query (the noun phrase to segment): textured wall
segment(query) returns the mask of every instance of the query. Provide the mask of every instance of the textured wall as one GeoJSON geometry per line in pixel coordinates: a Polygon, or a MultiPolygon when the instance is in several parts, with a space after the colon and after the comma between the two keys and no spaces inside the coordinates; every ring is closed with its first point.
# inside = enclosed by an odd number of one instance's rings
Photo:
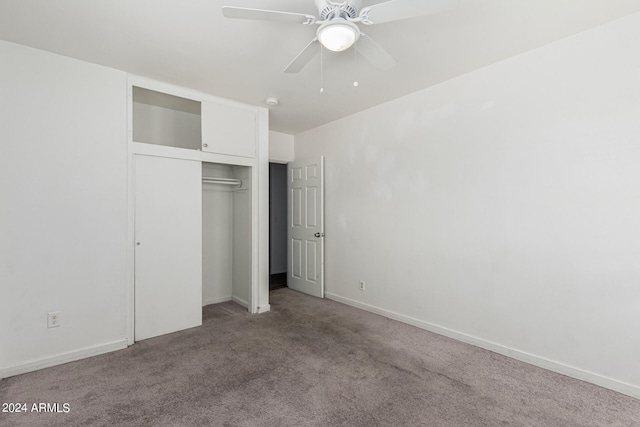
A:
{"type": "Polygon", "coordinates": [[[640,346],[634,326],[640,323],[640,286],[640,138],[640,14],[628,17],[296,136],[296,159],[319,154],[326,155],[326,289],[330,296],[556,369],[640,396],[640,346]],[[358,291],[358,280],[366,280],[366,292],[358,291]]]}
{"type": "Polygon", "coordinates": [[[126,346],[126,239],[127,225],[126,74],[122,72],[0,41],[0,115],[3,119],[0,128],[0,187],[2,204],[0,226],[1,342],[0,367],[8,370],[77,352],[85,354],[126,346]],[[61,327],[47,329],[48,311],[60,311],[61,327]]]}

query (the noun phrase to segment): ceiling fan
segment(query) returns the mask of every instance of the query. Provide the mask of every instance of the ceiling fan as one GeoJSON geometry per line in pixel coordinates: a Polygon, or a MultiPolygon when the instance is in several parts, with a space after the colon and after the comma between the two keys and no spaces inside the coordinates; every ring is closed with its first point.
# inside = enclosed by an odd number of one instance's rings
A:
{"type": "Polygon", "coordinates": [[[436,13],[456,6],[460,0],[391,0],[362,8],[362,0],[346,0],[342,1],[322,0],[315,0],[319,18],[308,14],[227,6],[222,7],[223,15],[228,18],[274,21],[307,25],[319,25],[315,37],[294,59],[285,69],[284,73],[298,73],[320,50],[320,45],[332,51],[339,52],[346,50],[357,43],[357,52],[374,65],[383,70],[390,69],[396,65],[396,60],[378,44],[360,30],[357,24],[370,25],[411,18],[436,13]]]}

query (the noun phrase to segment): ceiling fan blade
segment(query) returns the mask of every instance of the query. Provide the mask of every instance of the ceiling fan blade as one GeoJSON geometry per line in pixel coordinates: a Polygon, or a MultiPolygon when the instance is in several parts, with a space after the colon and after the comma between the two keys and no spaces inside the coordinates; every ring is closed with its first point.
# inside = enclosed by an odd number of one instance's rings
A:
{"type": "Polygon", "coordinates": [[[228,18],[241,19],[260,20],[299,24],[312,23],[316,21],[316,17],[311,15],[287,12],[246,8],[227,6],[222,6],[222,14],[228,18]]]}
{"type": "Polygon", "coordinates": [[[318,39],[314,38],[295,58],[284,70],[285,73],[296,73],[300,71],[311,59],[317,55],[320,49],[320,43],[318,43],[318,39]]]}
{"type": "Polygon", "coordinates": [[[392,0],[386,2],[373,5],[362,9],[360,15],[363,19],[362,23],[368,25],[400,20],[437,13],[449,9],[459,6],[459,0],[392,0]]]}
{"type": "Polygon", "coordinates": [[[384,49],[369,37],[362,33],[356,45],[357,52],[379,69],[386,70],[393,68],[398,62],[384,49]]]}

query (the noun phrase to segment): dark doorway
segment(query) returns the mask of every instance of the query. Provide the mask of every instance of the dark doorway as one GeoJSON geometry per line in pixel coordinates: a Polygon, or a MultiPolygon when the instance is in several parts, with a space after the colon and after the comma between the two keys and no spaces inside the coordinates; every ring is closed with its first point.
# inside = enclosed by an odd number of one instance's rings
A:
{"type": "Polygon", "coordinates": [[[287,179],[287,164],[270,163],[269,174],[269,234],[270,242],[269,254],[270,290],[287,287],[287,179]]]}

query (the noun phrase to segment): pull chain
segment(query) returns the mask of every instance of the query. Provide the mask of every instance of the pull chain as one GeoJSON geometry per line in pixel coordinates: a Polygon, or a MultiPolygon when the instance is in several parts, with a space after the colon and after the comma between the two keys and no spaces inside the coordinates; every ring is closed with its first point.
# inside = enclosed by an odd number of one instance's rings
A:
{"type": "MultiPolygon", "coordinates": [[[[358,63],[357,58],[357,43],[355,43],[353,47],[354,53],[354,69],[356,72],[357,74],[357,67],[358,63]]],[[[357,88],[359,86],[359,82],[357,80],[357,75],[355,79],[354,78],[353,86],[357,88]]]]}
{"type": "Polygon", "coordinates": [[[322,44],[320,44],[320,93],[324,93],[324,87],[323,68],[323,59],[324,55],[323,54],[324,50],[322,44]]]}

